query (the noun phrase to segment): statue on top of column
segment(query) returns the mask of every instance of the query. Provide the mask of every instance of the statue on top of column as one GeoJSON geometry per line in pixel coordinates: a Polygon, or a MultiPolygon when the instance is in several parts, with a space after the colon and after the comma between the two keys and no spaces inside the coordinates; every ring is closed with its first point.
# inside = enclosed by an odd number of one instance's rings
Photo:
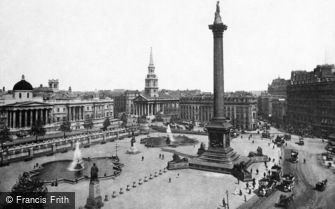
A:
{"type": "Polygon", "coordinates": [[[215,24],[222,24],[223,23],[221,18],[220,13],[219,1],[217,1],[216,8],[215,16],[214,23],[215,24]]]}

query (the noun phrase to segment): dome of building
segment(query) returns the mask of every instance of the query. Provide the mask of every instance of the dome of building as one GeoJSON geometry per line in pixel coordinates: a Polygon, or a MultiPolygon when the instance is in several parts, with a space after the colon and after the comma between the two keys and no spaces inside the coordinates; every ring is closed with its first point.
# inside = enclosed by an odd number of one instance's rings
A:
{"type": "Polygon", "coordinates": [[[23,74],[22,76],[22,80],[16,83],[13,88],[13,91],[28,91],[28,90],[32,91],[33,89],[32,85],[29,82],[25,81],[25,78],[23,74]]]}

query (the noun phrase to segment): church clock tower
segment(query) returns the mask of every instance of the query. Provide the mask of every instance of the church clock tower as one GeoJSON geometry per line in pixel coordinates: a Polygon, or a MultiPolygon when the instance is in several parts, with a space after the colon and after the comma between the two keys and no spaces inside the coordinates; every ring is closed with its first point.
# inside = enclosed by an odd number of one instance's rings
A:
{"type": "Polygon", "coordinates": [[[151,97],[158,97],[158,79],[155,73],[155,67],[153,61],[152,49],[151,47],[150,55],[150,59],[148,69],[148,73],[145,80],[145,95],[151,97]]]}

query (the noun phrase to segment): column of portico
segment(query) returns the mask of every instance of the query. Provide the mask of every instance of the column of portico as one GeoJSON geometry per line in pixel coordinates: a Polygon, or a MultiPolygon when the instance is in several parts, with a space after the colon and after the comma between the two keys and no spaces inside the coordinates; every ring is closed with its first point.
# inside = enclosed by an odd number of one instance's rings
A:
{"type": "Polygon", "coordinates": [[[32,126],[33,112],[33,110],[31,109],[29,111],[30,115],[30,119],[29,123],[30,121],[29,126],[32,126]]]}
{"type": "Polygon", "coordinates": [[[44,109],[43,112],[44,120],[44,124],[47,124],[47,109],[44,109]]]}
{"type": "Polygon", "coordinates": [[[147,115],[150,115],[150,108],[148,103],[146,104],[147,106],[147,115]]]}
{"type": "Polygon", "coordinates": [[[69,111],[69,121],[73,120],[72,119],[72,107],[70,107],[72,106],[68,107],[69,111]]]}
{"type": "Polygon", "coordinates": [[[11,112],[9,109],[8,114],[8,127],[11,128],[12,126],[11,125],[12,121],[11,112]]]}
{"type": "Polygon", "coordinates": [[[25,110],[24,113],[24,126],[22,127],[27,127],[28,126],[27,122],[28,110],[25,110]]]}
{"type": "Polygon", "coordinates": [[[42,109],[39,109],[38,111],[38,115],[40,116],[38,116],[39,120],[43,122],[42,109]]]}
{"type": "Polygon", "coordinates": [[[75,121],[76,120],[76,116],[75,118],[76,114],[76,110],[75,107],[72,107],[72,120],[75,121]]]}
{"type": "Polygon", "coordinates": [[[13,128],[16,128],[16,112],[14,109],[13,114],[13,128]]]}
{"type": "Polygon", "coordinates": [[[21,128],[22,116],[22,111],[20,110],[18,110],[19,119],[18,128],[21,128]]]}
{"type": "Polygon", "coordinates": [[[74,110],[74,121],[78,120],[77,119],[77,107],[75,105],[74,110]]]}

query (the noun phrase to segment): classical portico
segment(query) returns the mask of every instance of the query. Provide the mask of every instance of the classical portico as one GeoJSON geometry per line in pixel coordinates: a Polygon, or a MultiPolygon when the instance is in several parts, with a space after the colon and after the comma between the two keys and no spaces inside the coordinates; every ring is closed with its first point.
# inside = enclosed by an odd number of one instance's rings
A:
{"type": "Polygon", "coordinates": [[[7,113],[7,126],[12,129],[30,128],[34,122],[38,120],[43,122],[45,124],[49,124],[51,123],[51,119],[52,105],[49,105],[45,103],[43,103],[32,101],[29,101],[25,102],[19,102],[2,106],[3,111],[7,113]]]}
{"type": "Polygon", "coordinates": [[[75,121],[84,120],[84,106],[76,105],[69,105],[67,108],[67,118],[71,121],[75,121]]]}
{"type": "Polygon", "coordinates": [[[166,98],[164,99],[163,97],[153,98],[147,97],[143,95],[141,95],[134,99],[135,113],[137,115],[141,116],[145,115],[148,116],[155,115],[158,113],[168,113],[177,111],[179,107],[179,101],[178,99],[170,98],[166,98]]]}

